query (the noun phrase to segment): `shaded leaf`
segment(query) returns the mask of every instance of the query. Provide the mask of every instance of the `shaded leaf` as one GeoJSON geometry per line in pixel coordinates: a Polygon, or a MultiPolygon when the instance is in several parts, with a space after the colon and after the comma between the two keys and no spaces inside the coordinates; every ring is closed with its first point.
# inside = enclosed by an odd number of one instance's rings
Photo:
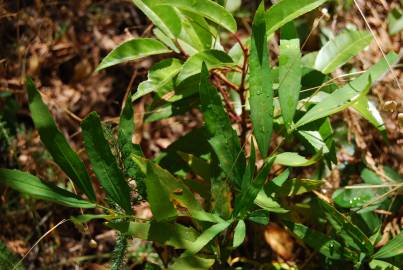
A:
{"type": "Polygon", "coordinates": [[[279,97],[283,119],[287,129],[290,129],[295,113],[299,98],[299,93],[301,88],[302,66],[301,59],[300,44],[299,39],[294,39],[290,40],[281,40],[280,45],[279,68],[279,97]]]}
{"type": "Polygon", "coordinates": [[[251,118],[253,125],[253,131],[255,136],[262,156],[266,157],[270,145],[273,127],[273,94],[269,63],[268,48],[266,32],[266,26],[264,14],[264,1],[262,1],[255,15],[252,27],[251,48],[250,47],[249,66],[250,70],[249,77],[249,89],[250,95],[249,99],[251,118]]]}
{"type": "Polygon", "coordinates": [[[204,63],[202,70],[199,91],[200,95],[201,107],[208,132],[210,137],[209,142],[216,154],[220,162],[220,166],[226,174],[235,184],[240,185],[245,168],[245,157],[240,145],[237,134],[233,129],[227,114],[224,109],[223,105],[217,90],[208,83],[209,74],[206,66],[204,63]]]}
{"type": "Polygon", "coordinates": [[[277,186],[273,180],[265,187],[266,194],[272,194],[275,196],[294,196],[303,194],[317,189],[324,184],[324,180],[301,179],[290,179],[285,181],[281,186],[277,186]]]}
{"type": "Polygon", "coordinates": [[[350,222],[344,215],[337,211],[334,207],[330,205],[325,201],[321,199],[317,198],[316,202],[319,208],[331,225],[335,230],[337,235],[339,235],[344,241],[347,246],[351,248],[368,254],[372,254],[373,250],[373,246],[365,234],[357,227],[350,222]]]}
{"type": "Polygon", "coordinates": [[[232,15],[224,8],[218,4],[210,0],[160,0],[157,5],[167,5],[171,6],[201,15],[221,26],[231,32],[236,32],[237,28],[236,22],[232,15]]]}
{"type": "Polygon", "coordinates": [[[343,259],[347,259],[353,261],[357,259],[358,254],[351,251],[342,246],[339,242],[335,240],[330,238],[326,235],[320,232],[313,230],[302,224],[295,223],[288,221],[282,221],[289,229],[292,233],[300,239],[308,246],[314,249],[323,255],[329,258],[337,260],[343,259]]]}
{"type": "Polygon", "coordinates": [[[27,91],[28,91],[29,106],[35,126],[38,130],[42,141],[53,158],[54,160],[79,189],[86,194],[91,201],[95,201],[96,199],[94,191],[89,177],[84,164],[68,143],[66,139],[56,126],[56,124],[51,115],[47,107],[43,102],[40,94],[37,90],[32,79],[28,78],[26,82],[27,91]]]}
{"type": "Polygon", "coordinates": [[[139,38],[135,39],[132,39],[124,42],[110,52],[101,62],[97,67],[95,71],[99,71],[105,68],[122,63],[134,60],[153,55],[169,53],[170,51],[165,45],[158,41],[154,39],[146,38],[139,38]]]}
{"type": "Polygon", "coordinates": [[[58,187],[54,185],[48,184],[43,182],[36,177],[28,173],[16,170],[12,170],[8,169],[0,168],[0,183],[2,183],[17,191],[32,197],[35,198],[50,201],[70,207],[81,208],[93,208],[96,206],[95,203],[83,200],[78,197],[74,194],[64,189],[58,187]]]}
{"type": "Polygon", "coordinates": [[[123,234],[135,237],[144,240],[157,242],[158,244],[171,246],[178,249],[185,249],[191,247],[193,243],[199,235],[193,228],[182,225],[181,224],[164,222],[147,222],[143,223],[131,221],[129,222],[111,222],[107,223],[108,226],[119,231],[123,234]]]}
{"type": "Polygon", "coordinates": [[[254,201],[255,204],[265,210],[270,212],[279,213],[285,213],[289,212],[289,210],[282,208],[280,204],[274,199],[271,197],[267,196],[267,195],[264,190],[265,189],[261,189],[258,194],[254,201]]]}
{"type": "Polygon", "coordinates": [[[269,36],[277,30],[287,23],[304,14],[309,12],[318,7],[329,0],[297,0],[299,1],[292,0],[282,0],[276,4],[271,7],[266,13],[267,36],[269,36]]]}
{"type": "Polygon", "coordinates": [[[86,117],[81,124],[85,147],[93,169],[100,183],[110,198],[112,200],[125,210],[128,214],[132,212],[130,200],[130,189],[122,174],[112,153],[107,140],[105,139],[100,119],[97,113],[93,112],[86,117]]]}
{"type": "Polygon", "coordinates": [[[379,200],[374,201],[377,197],[384,193],[389,189],[385,188],[378,188],[374,184],[372,189],[370,186],[369,188],[367,184],[364,184],[363,188],[360,188],[361,185],[354,185],[355,188],[348,188],[350,189],[342,188],[337,190],[333,193],[332,197],[336,204],[342,207],[347,208],[354,208],[363,206],[372,201],[373,201],[373,204],[379,204],[388,197],[384,197],[379,200]]]}
{"type": "Polygon", "coordinates": [[[247,219],[255,223],[262,225],[267,225],[269,222],[269,212],[265,210],[260,209],[255,211],[254,211],[249,214],[247,219]]]}

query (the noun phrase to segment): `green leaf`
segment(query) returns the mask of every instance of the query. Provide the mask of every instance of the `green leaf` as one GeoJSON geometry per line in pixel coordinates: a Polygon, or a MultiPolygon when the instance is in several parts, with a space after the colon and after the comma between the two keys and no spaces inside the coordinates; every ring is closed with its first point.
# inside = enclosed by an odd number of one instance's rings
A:
{"type": "Polygon", "coordinates": [[[275,185],[274,180],[269,183],[265,189],[266,193],[270,194],[271,193],[275,195],[276,196],[294,196],[303,194],[314,190],[317,189],[324,184],[324,181],[322,180],[303,179],[299,179],[293,178],[295,179],[291,179],[287,180],[280,186],[275,185]]]}
{"type": "Polygon", "coordinates": [[[344,215],[339,212],[332,206],[325,201],[321,199],[317,198],[316,202],[318,207],[334,229],[335,229],[337,235],[341,237],[344,241],[347,246],[359,251],[364,252],[368,254],[372,254],[373,250],[373,246],[370,241],[364,233],[356,226],[351,223],[344,215]]]}
{"type": "Polygon", "coordinates": [[[146,38],[139,38],[135,39],[132,39],[124,42],[110,52],[101,62],[97,67],[95,71],[99,71],[105,68],[122,63],[134,60],[153,55],[169,53],[170,51],[165,45],[158,41],[154,39],[146,38]]]}
{"type": "Polygon", "coordinates": [[[270,212],[279,213],[285,213],[289,212],[289,210],[282,208],[278,202],[274,199],[271,197],[267,196],[267,195],[264,190],[265,189],[261,189],[254,201],[255,204],[265,210],[270,212]]]}
{"type": "Polygon", "coordinates": [[[266,26],[264,14],[264,1],[262,1],[255,15],[252,27],[251,48],[250,47],[249,65],[250,69],[249,80],[250,95],[249,100],[251,114],[251,118],[253,125],[253,131],[255,136],[262,156],[266,158],[270,145],[273,128],[273,94],[269,63],[268,48],[266,33],[266,26]]]}
{"type": "MultiPolygon", "coordinates": [[[[372,189],[370,186],[369,188],[367,184],[364,184],[365,187],[361,188],[359,187],[363,185],[354,185],[355,188],[348,188],[350,189],[342,188],[337,190],[333,193],[332,197],[336,204],[344,208],[354,208],[366,205],[368,202],[372,201],[376,198],[389,190],[386,188],[378,188],[374,184],[372,189]]],[[[379,204],[388,197],[381,197],[381,199],[374,201],[374,204],[379,204]]]]}
{"type": "Polygon", "coordinates": [[[394,257],[403,254],[403,232],[400,232],[396,237],[391,240],[384,246],[372,256],[375,259],[381,259],[394,257]]]}
{"type": "Polygon", "coordinates": [[[247,219],[255,223],[262,225],[267,225],[269,222],[269,212],[265,210],[261,209],[254,211],[249,214],[247,219]]]}
{"type": "Polygon", "coordinates": [[[249,182],[247,185],[243,185],[241,193],[236,201],[235,208],[233,213],[234,217],[239,215],[242,218],[244,218],[256,199],[266,180],[271,169],[273,163],[273,159],[268,159],[263,166],[254,180],[249,182]]]}
{"type": "Polygon", "coordinates": [[[182,207],[185,207],[190,216],[199,220],[211,222],[216,222],[222,220],[213,214],[205,212],[188,187],[181,180],[176,178],[166,170],[150,161],[133,156],[131,157],[136,160],[137,163],[143,163],[146,167],[146,176],[147,174],[146,183],[148,200],[155,219],[158,221],[162,221],[172,219],[177,216],[177,212],[174,203],[182,207]]]}
{"type": "Polygon", "coordinates": [[[363,31],[356,31],[348,30],[343,32],[334,38],[330,40],[322,47],[317,56],[315,64],[315,68],[325,74],[331,73],[351,59],[354,56],[364,49],[370,44],[372,40],[372,36],[370,33],[363,31]]]}
{"type": "Polygon", "coordinates": [[[237,25],[235,20],[231,14],[227,10],[218,4],[210,0],[160,0],[157,5],[167,5],[171,6],[197,14],[203,16],[221,26],[231,32],[237,32],[237,25]]]}
{"type": "Polygon", "coordinates": [[[214,150],[220,162],[220,166],[226,174],[233,182],[239,186],[241,183],[245,168],[245,157],[240,145],[237,134],[233,129],[229,118],[223,107],[223,105],[217,90],[208,83],[209,74],[208,73],[207,67],[204,63],[202,70],[199,89],[201,105],[201,109],[203,113],[207,129],[210,136],[209,141],[210,144],[214,150]]]}
{"type": "Polygon", "coordinates": [[[191,56],[198,52],[210,49],[212,48],[213,35],[218,35],[212,27],[208,23],[205,18],[196,14],[186,11],[182,11],[182,15],[181,17],[183,26],[178,42],[182,49],[187,52],[191,56]]]}
{"type": "Polygon", "coordinates": [[[182,68],[179,74],[177,79],[177,83],[181,82],[195,74],[199,74],[203,63],[205,63],[209,70],[220,67],[233,65],[233,60],[225,52],[217,50],[205,50],[194,55],[187,59],[182,68]]]}
{"type": "Polygon", "coordinates": [[[70,207],[81,208],[93,208],[96,206],[95,203],[83,200],[74,194],[66,190],[50,184],[45,183],[36,177],[28,173],[16,170],[12,170],[8,169],[0,168],[0,182],[19,192],[35,198],[53,202],[70,207]]]}
{"type": "MultiPolygon", "coordinates": [[[[387,60],[383,59],[373,66],[366,72],[343,87],[336,90],[307,112],[296,124],[297,128],[308,123],[340,111],[352,104],[356,102],[358,98],[365,95],[372,83],[378,80],[389,69],[387,60]]],[[[399,58],[396,54],[392,52],[385,56],[390,64],[394,64],[399,58]]]]}
{"type": "Polygon", "coordinates": [[[239,246],[244,242],[246,234],[246,226],[244,221],[243,220],[239,220],[235,228],[234,232],[233,243],[233,247],[235,248],[239,246]]]}
{"type": "Polygon", "coordinates": [[[148,75],[148,80],[143,82],[138,85],[137,92],[132,96],[133,101],[143,96],[153,92],[158,92],[156,93],[163,92],[159,95],[161,96],[167,92],[168,92],[174,88],[173,82],[173,78],[178,74],[181,69],[182,65],[178,59],[170,58],[172,59],[166,59],[156,64],[149,70],[148,75]]]}
{"type": "Polygon", "coordinates": [[[319,160],[320,160],[322,153],[320,150],[319,152],[314,155],[311,159],[308,159],[294,152],[284,152],[276,156],[275,163],[278,164],[291,167],[304,167],[309,166],[315,163],[319,160]]]}
{"type": "Polygon", "coordinates": [[[231,223],[231,222],[224,221],[220,223],[218,223],[213,225],[207,229],[193,242],[192,246],[187,249],[184,254],[187,255],[192,255],[198,253],[204,247],[214,238],[220,233],[226,229],[231,223]]]}
{"type": "Polygon", "coordinates": [[[209,162],[204,159],[198,157],[194,155],[189,154],[178,151],[178,155],[185,161],[186,161],[189,166],[195,174],[201,177],[206,180],[210,180],[211,174],[210,176],[211,170],[209,162]]]}
{"type": "Polygon", "coordinates": [[[131,221],[129,222],[123,221],[125,222],[111,222],[107,223],[108,226],[119,231],[123,234],[135,237],[144,240],[149,241],[153,241],[161,245],[166,245],[171,246],[178,249],[183,249],[190,248],[196,240],[199,235],[193,228],[182,225],[181,224],[164,222],[158,222],[152,221],[143,223],[131,221]]]}
{"type": "Polygon", "coordinates": [[[81,124],[85,147],[94,172],[102,186],[110,198],[112,200],[124,209],[127,214],[133,213],[132,212],[130,201],[130,189],[122,174],[112,153],[107,140],[105,139],[100,119],[97,113],[93,112],[86,117],[81,124]]]}
{"type": "Polygon", "coordinates": [[[389,34],[393,35],[396,34],[401,33],[401,32],[403,29],[403,12],[401,9],[397,8],[396,8],[392,10],[391,10],[388,15],[388,22],[389,34]]]}
{"type": "Polygon", "coordinates": [[[266,13],[267,36],[269,36],[277,30],[287,23],[304,14],[309,12],[318,7],[329,0],[297,0],[299,1],[292,0],[282,0],[276,4],[271,7],[266,13]]]}
{"type": "Polygon", "coordinates": [[[326,235],[320,232],[313,230],[302,224],[295,223],[288,221],[283,221],[283,222],[295,236],[302,240],[306,245],[314,249],[323,255],[331,259],[339,260],[342,259],[347,259],[353,261],[357,260],[357,254],[345,248],[342,244],[335,240],[330,238],[326,235]]]}
{"type": "Polygon", "coordinates": [[[114,215],[102,214],[81,214],[83,215],[75,216],[71,216],[70,219],[74,224],[81,225],[89,222],[93,220],[97,220],[99,219],[106,220],[110,220],[114,218],[114,215]]]}
{"type": "Polygon", "coordinates": [[[66,174],[80,190],[86,194],[91,201],[96,201],[96,197],[89,177],[84,164],[68,143],[66,139],[56,126],[56,124],[51,115],[47,107],[43,102],[40,94],[36,88],[32,79],[27,78],[26,85],[28,93],[29,106],[35,126],[39,132],[41,140],[55,161],[66,174]]]}
{"type": "Polygon", "coordinates": [[[146,198],[145,189],[145,185],[144,180],[145,176],[135,162],[131,159],[131,155],[134,154],[141,156],[143,155],[140,145],[134,145],[132,142],[132,137],[135,130],[133,105],[131,99],[131,95],[128,95],[127,99],[120,116],[118,130],[118,145],[121,157],[123,161],[125,176],[135,179],[137,187],[137,191],[142,198],[146,198]]]}
{"type": "Polygon", "coordinates": [[[374,104],[370,101],[368,99],[366,96],[363,96],[358,99],[352,106],[363,118],[370,122],[373,126],[377,128],[380,133],[386,138],[387,138],[386,130],[384,122],[379,112],[374,104]]]}
{"type": "Polygon", "coordinates": [[[299,39],[294,39],[290,40],[281,40],[280,43],[279,70],[279,97],[283,119],[288,131],[291,127],[299,98],[299,94],[301,87],[302,68],[300,46],[299,39]]]}
{"type": "Polygon", "coordinates": [[[360,176],[363,181],[368,184],[372,184],[375,185],[379,184],[384,184],[383,180],[374,172],[368,169],[369,168],[364,168],[361,172],[360,176]]]}
{"type": "Polygon", "coordinates": [[[156,1],[152,0],[132,0],[135,5],[144,13],[153,24],[157,27],[166,35],[171,39],[173,39],[179,35],[181,31],[181,21],[177,13],[172,6],[155,6],[156,1]]]}
{"type": "Polygon", "coordinates": [[[370,269],[379,270],[399,270],[402,269],[398,267],[393,265],[390,263],[380,260],[371,260],[369,264],[370,269]]]}
{"type": "Polygon", "coordinates": [[[202,258],[203,257],[193,256],[180,256],[179,258],[175,259],[174,263],[170,266],[167,268],[170,270],[190,270],[188,269],[197,270],[206,270],[211,269],[215,261],[214,259],[202,258]]]}

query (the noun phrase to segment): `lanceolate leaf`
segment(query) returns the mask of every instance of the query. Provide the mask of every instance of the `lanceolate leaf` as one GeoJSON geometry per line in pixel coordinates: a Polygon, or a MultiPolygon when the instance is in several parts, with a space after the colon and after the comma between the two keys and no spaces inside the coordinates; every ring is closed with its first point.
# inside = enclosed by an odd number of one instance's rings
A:
{"type": "Polygon", "coordinates": [[[237,247],[241,245],[244,242],[246,234],[246,225],[244,221],[243,220],[239,220],[237,226],[235,227],[234,234],[233,243],[233,247],[237,247]]]}
{"type": "Polygon", "coordinates": [[[337,211],[334,207],[330,205],[322,199],[317,198],[315,206],[317,205],[323,214],[335,230],[337,235],[339,235],[344,241],[346,245],[358,251],[364,252],[372,255],[373,250],[373,246],[370,241],[364,233],[357,227],[350,222],[344,215],[337,211]]]}
{"type": "Polygon", "coordinates": [[[112,200],[125,210],[126,214],[132,213],[130,201],[130,189],[122,174],[112,153],[108,142],[105,138],[99,116],[94,112],[87,116],[81,124],[84,142],[93,170],[102,186],[110,198],[112,200]]]}
{"type": "Polygon", "coordinates": [[[38,130],[42,141],[53,158],[54,160],[79,189],[86,194],[91,201],[95,201],[96,199],[92,185],[84,164],[79,158],[78,156],[70,146],[64,136],[58,129],[47,107],[43,102],[40,94],[37,90],[32,80],[28,77],[26,84],[27,90],[28,92],[29,106],[35,126],[38,130]]]}
{"type": "Polygon", "coordinates": [[[170,51],[165,45],[158,41],[154,39],[146,38],[139,38],[126,41],[121,44],[109,53],[101,62],[95,70],[98,71],[111,66],[130,61],[153,55],[169,53],[170,51]]]}
{"type": "Polygon", "coordinates": [[[370,101],[368,99],[366,96],[363,96],[358,99],[352,106],[363,118],[370,122],[373,126],[377,128],[380,133],[386,138],[386,130],[384,122],[379,112],[374,104],[370,101]]]}
{"type": "MultiPolygon", "coordinates": [[[[388,64],[385,59],[383,59],[372,67],[366,72],[343,87],[336,90],[307,112],[295,125],[299,127],[316,120],[340,111],[357,101],[358,98],[365,95],[372,83],[378,80],[384,74],[388,71],[388,64]]],[[[394,64],[398,60],[398,56],[394,52],[387,54],[387,59],[390,64],[394,64]]]]}
{"type": "Polygon", "coordinates": [[[207,229],[194,241],[192,246],[185,251],[186,256],[187,255],[192,255],[197,253],[205,246],[215,237],[220,233],[226,229],[231,223],[232,222],[223,221],[223,222],[213,225],[207,229]]]}
{"type": "Polygon", "coordinates": [[[174,263],[167,268],[170,270],[190,270],[188,269],[197,270],[210,270],[213,265],[215,261],[214,259],[207,258],[195,256],[191,255],[192,256],[180,256],[179,258],[175,259],[174,263]]]}
{"type": "Polygon", "coordinates": [[[143,96],[152,92],[159,92],[160,90],[164,90],[162,94],[168,91],[173,90],[173,79],[179,72],[182,66],[179,60],[173,58],[171,59],[167,59],[160,62],[153,66],[149,71],[148,76],[148,80],[143,82],[139,84],[137,91],[133,96],[133,101],[143,96]]]}
{"type": "Polygon", "coordinates": [[[185,249],[190,248],[199,235],[193,228],[188,227],[176,223],[160,222],[149,222],[143,223],[131,221],[132,222],[109,222],[107,225],[112,228],[117,230],[124,234],[138,238],[144,240],[150,241],[154,241],[161,245],[166,245],[171,246],[175,248],[181,249],[185,249]]]}
{"type": "Polygon", "coordinates": [[[143,156],[143,154],[140,145],[136,145],[132,143],[132,137],[135,131],[133,105],[131,99],[131,95],[128,95],[126,102],[121,113],[120,118],[118,130],[118,144],[121,155],[123,162],[125,175],[134,179],[135,179],[138,193],[144,198],[146,197],[145,190],[144,175],[141,171],[137,164],[131,159],[131,155],[135,154],[139,156],[143,156]]]}
{"type": "Polygon", "coordinates": [[[236,22],[232,15],[224,8],[218,4],[210,0],[160,0],[157,4],[163,5],[167,5],[175,7],[201,15],[223,27],[231,32],[236,32],[237,28],[236,22]]]}
{"type": "Polygon", "coordinates": [[[253,131],[255,136],[262,156],[266,157],[270,145],[273,127],[273,94],[269,63],[268,48],[266,33],[266,26],[264,14],[264,1],[262,1],[256,13],[252,28],[252,33],[250,55],[249,60],[250,72],[249,77],[250,95],[249,102],[250,104],[251,118],[253,125],[253,131]]]}
{"type": "Polygon", "coordinates": [[[388,23],[389,33],[392,35],[400,33],[403,29],[403,10],[402,10],[399,8],[395,8],[389,12],[388,19],[388,23]]]}
{"type": "Polygon", "coordinates": [[[322,152],[320,151],[314,155],[311,159],[308,159],[294,152],[284,152],[276,156],[275,163],[278,164],[286,166],[295,167],[304,167],[309,166],[315,163],[321,158],[322,152]]]}
{"type": "Polygon", "coordinates": [[[54,185],[48,184],[43,182],[36,177],[28,173],[16,170],[5,169],[1,168],[0,171],[0,183],[2,183],[17,191],[38,199],[55,202],[69,207],[82,208],[93,208],[96,206],[95,203],[83,200],[78,197],[74,194],[65,190],[54,185]]]}
{"type": "Polygon", "coordinates": [[[276,4],[271,7],[266,13],[267,35],[269,36],[281,27],[287,23],[304,14],[311,11],[329,0],[282,0],[276,4]]]}
{"type": "Polygon", "coordinates": [[[217,90],[209,84],[208,79],[209,76],[207,66],[203,64],[199,89],[201,105],[202,110],[206,124],[207,129],[210,136],[209,142],[214,150],[220,162],[220,166],[226,174],[238,187],[241,183],[245,168],[245,157],[240,145],[237,134],[233,129],[227,114],[224,109],[223,105],[217,90]]]}
{"type": "Polygon", "coordinates": [[[187,59],[182,68],[179,74],[177,79],[177,83],[181,82],[195,74],[199,74],[203,63],[205,63],[209,70],[215,68],[232,65],[233,61],[229,55],[222,51],[216,50],[207,50],[196,54],[187,59]]]}
{"type": "Polygon", "coordinates": [[[149,0],[132,0],[135,5],[143,12],[152,23],[156,26],[166,35],[171,39],[173,39],[179,35],[181,31],[181,21],[178,15],[174,9],[170,6],[158,6],[154,5],[159,1],[149,0]]]}
{"type": "Polygon", "coordinates": [[[357,259],[358,254],[351,251],[347,249],[341,244],[337,241],[330,238],[324,234],[320,232],[312,230],[304,225],[287,221],[283,221],[292,233],[299,238],[308,246],[316,250],[326,257],[337,260],[342,259],[346,259],[354,261],[357,259]]]}
{"type": "Polygon", "coordinates": [[[300,45],[299,39],[294,39],[290,40],[281,40],[280,45],[279,70],[279,97],[283,119],[287,129],[290,129],[295,113],[299,98],[299,94],[301,86],[302,68],[301,58],[300,45]]]}
{"type": "Polygon", "coordinates": [[[372,39],[371,34],[367,32],[355,31],[345,31],[324,45],[319,52],[317,56],[315,64],[315,68],[325,74],[331,73],[337,69],[340,66],[346,63],[350,59],[361,51],[371,43],[372,39]]]}
{"type": "Polygon", "coordinates": [[[138,163],[142,163],[146,168],[146,179],[147,195],[150,206],[156,220],[161,221],[172,219],[178,215],[174,205],[178,205],[182,207],[186,208],[185,216],[190,216],[196,219],[211,222],[221,221],[221,219],[214,215],[206,212],[204,210],[195,198],[193,194],[187,186],[181,180],[176,178],[166,170],[150,161],[133,156],[131,157],[138,163]]]}
{"type": "Polygon", "coordinates": [[[400,234],[395,237],[391,240],[377,252],[374,254],[373,258],[378,259],[390,258],[396,256],[403,254],[403,233],[401,230],[400,234]]]}

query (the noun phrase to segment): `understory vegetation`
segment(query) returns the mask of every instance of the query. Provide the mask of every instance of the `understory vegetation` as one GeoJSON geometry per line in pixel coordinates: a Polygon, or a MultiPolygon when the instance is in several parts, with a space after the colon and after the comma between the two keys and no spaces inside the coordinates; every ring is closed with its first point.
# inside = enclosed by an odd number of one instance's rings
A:
{"type": "MultiPolygon", "coordinates": [[[[146,23],[136,35],[119,39],[118,45],[104,38],[106,55],[92,67],[90,59],[58,70],[66,82],[53,83],[38,66],[47,64],[40,60],[47,49],[35,48],[39,54],[30,58],[17,90],[13,90],[10,81],[0,94],[0,161],[1,221],[8,232],[18,231],[8,223],[23,208],[35,231],[51,217],[56,217],[39,236],[27,240],[32,247],[16,255],[5,234],[0,239],[0,269],[358,269],[395,270],[403,268],[402,145],[401,70],[403,15],[401,2],[378,4],[386,10],[386,20],[380,22],[368,15],[368,4],[362,1],[298,0],[265,1],[201,0],[132,0],[128,17],[133,16],[146,23]],[[47,264],[29,257],[43,241],[62,230],[82,237],[76,246],[65,244],[67,250],[81,250],[77,258],[69,257],[69,251],[59,256],[58,263],[47,264]],[[82,81],[109,73],[116,78],[115,84],[93,79],[90,96],[100,99],[92,103],[79,96],[71,99],[84,101],[78,106],[63,107],[45,90],[62,84],[77,86],[82,81]],[[73,128],[61,125],[57,108],[77,123],[73,128]],[[387,49],[374,24],[385,28],[391,44],[387,49]],[[354,17],[337,28],[338,17],[355,10],[354,17]],[[120,93],[101,98],[108,87],[120,93]],[[112,231],[112,240],[106,245],[101,240],[112,231]],[[126,85],[118,81],[125,76],[129,78],[126,85]],[[75,110],[80,107],[86,107],[77,117],[75,110]],[[22,148],[31,149],[30,155],[23,154],[22,148]],[[376,57],[369,57],[370,50],[377,52],[376,57]],[[396,98],[387,98],[393,92],[396,98]]],[[[67,23],[60,26],[52,38],[63,40],[71,31],[67,23]]],[[[101,24],[100,5],[88,6],[88,11],[101,24]]],[[[62,240],[55,236],[55,244],[47,251],[51,257],[62,240]]],[[[73,91],[63,87],[61,92],[73,91]]]]}

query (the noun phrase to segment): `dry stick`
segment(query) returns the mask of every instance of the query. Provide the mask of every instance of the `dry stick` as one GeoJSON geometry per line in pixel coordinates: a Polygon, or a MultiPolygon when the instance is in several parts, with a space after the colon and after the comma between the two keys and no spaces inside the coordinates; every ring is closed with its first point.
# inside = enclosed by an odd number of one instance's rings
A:
{"type": "Polygon", "coordinates": [[[382,54],[382,55],[386,62],[390,71],[393,75],[395,81],[400,91],[402,91],[402,88],[399,81],[397,76],[392,67],[388,59],[387,58],[385,53],[379,40],[376,36],[374,32],[366,18],[362,10],[359,6],[356,0],[353,0],[355,5],[357,8],[365,23],[367,27],[371,33],[373,37],[376,42],[378,47],[382,54]]]}
{"type": "Polygon", "coordinates": [[[70,219],[64,219],[54,226],[38,239],[35,243],[25,254],[14,266],[12,270],[18,269],[17,268],[27,256],[32,250],[34,248],[39,244],[39,242],[52,232],[54,230],[58,227],[64,223],[68,221],[70,221],[70,219]]]}

